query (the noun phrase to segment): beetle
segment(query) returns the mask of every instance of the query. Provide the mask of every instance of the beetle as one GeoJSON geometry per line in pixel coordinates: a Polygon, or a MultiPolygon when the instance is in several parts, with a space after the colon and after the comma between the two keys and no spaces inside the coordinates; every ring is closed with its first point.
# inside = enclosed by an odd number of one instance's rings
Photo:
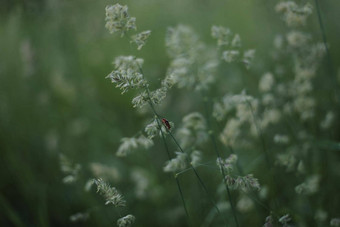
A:
{"type": "Polygon", "coordinates": [[[171,128],[169,121],[164,118],[162,118],[162,123],[166,126],[169,131],[171,128]]]}

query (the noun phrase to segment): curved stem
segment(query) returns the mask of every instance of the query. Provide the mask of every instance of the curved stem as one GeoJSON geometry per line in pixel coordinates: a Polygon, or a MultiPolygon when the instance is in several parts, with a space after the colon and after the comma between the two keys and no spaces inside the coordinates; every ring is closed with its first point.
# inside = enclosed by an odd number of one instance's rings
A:
{"type": "MultiPolygon", "coordinates": [[[[191,163],[189,159],[187,157],[187,160],[191,169],[193,170],[202,188],[207,195],[211,202],[215,208],[218,214],[220,214],[220,211],[216,203],[210,195],[205,185],[195,168],[191,163]]],[[[160,129],[162,136],[163,141],[166,146],[165,136],[164,138],[163,130],[162,132],[160,121],[161,123],[161,116],[158,114],[153,105],[153,103],[151,99],[150,94],[148,87],[146,87],[147,94],[149,99],[148,102],[153,112],[156,116],[157,118],[157,123],[160,129]]],[[[170,131],[166,128],[166,129],[169,133],[171,137],[182,153],[185,153],[182,148],[177,141],[170,131]]],[[[179,188],[182,200],[184,202],[184,198],[183,197],[181,189],[180,191],[180,186],[178,181],[176,180],[178,187],[179,188]]],[[[141,67],[139,66],[138,66],[141,73],[144,78],[144,74],[141,67]]],[[[169,158],[170,156],[170,154],[168,149],[167,147],[167,151],[169,158]]],[[[185,204],[185,202],[184,205],[187,214],[187,212],[185,204]]],[[[224,221],[226,220],[223,217],[224,221]]]]}
{"type": "Polygon", "coordinates": [[[333,64],[329,49],[328,47],[326,34],[324,26],[321,15],[320,5],[319,4],[319,0],[315,0],[316,9],[317,9],[318,20],[320,27],[322,35],[323,42],[326,50],[328,67],[329,67],[329,71],[334,81],[333,85],[335,90],[335,98],[337,103],[340,103],[340,96],[338,90],[336,75],[335,73],[333,64]]]}
{"type": "MultiPolygon", "coordinates": [[[[204,100],[204,104],[205,106],[208,130],[212,130],[209,132],[210,138],[213,144],[214,150],[218,159],[221,159],[221,156],[216,142],[214,133],[210,125],[210,117],[208,112],[207,101],[208,100],[204,100]]],[[[226,179],[226,175],[224,169],[225,168],[220,168],[222,175],[224,184],[227,191],[228,197],[231,207],[235,223],[237,227],[239,226],[236,214],[236,210],[233,202],[232,199],[229,187],[228,186],[226,179]]]]}
{"type": "MultiPolygon", "coordinates": [[[[184,209],[187,217],[189,218],[189,214],[187,209],[183,194],[180,184],[180,183],[176,175],[174,175],[174,177],[176,181],[177,186],[180,194],[184,209]]],[[[167,153],[169,160],[171,160],[171,157],[169,149],[166,142],[164,134],[161,128],[161,125],[159,121],[157,113],[154,111],[157,117],[157,123],[161,133],[163,143],[167,153]]],[[[149,102],[153,110],[154,110],[154,108],[151,102],[149,102]]],[[[188,220],[189,222],[189,219],[188,220]]]]}
{"type": "MultiPolygon", "coordinates": [[[[216,203],[212,197],[210,195],[203,181],[199,175],[195,167],[191,164],[189,159],[187,157],[187,162],[188,162],[190,167],[194,172],[202,188],[207,195],[210,200],[212,204],[215,208],[218,214],[220,214],[220,212],[219,208],[218,208],[216,203]]],[[[185,153],[181,146],[180,146],[178,142],[171,132],[171,131],[168,130],[169,134],[175,143],[182,153],[185,153]]]]}
{"type": "MultiPolygon", "coordinates": [[[[171,157],[169,149],[166,142],[164,134],[161,128],[160,120],[159,119],[160,117],[158,113],[156,112],[154,107],[150,96],[150,92],[148,87],[146,87],[147,94],[149,99],[148,102],[150,106],[157,118],[158,119],[156,119],[159,130],[160,130],[163,143],[164,146],[169,160],[171,160],[171,157]]],[[[184,198],[183,193],[181,188],[180,183],[176,175],[174,175],[178,189],[180,194],[181,200],[183,204],[184,209],[189,223],[189,215],[186,204],[184,198]]],[[[144,77],[144,74],[142,69],[139,64],[138,66],[140,71],[143,77],[144,77]]]]}

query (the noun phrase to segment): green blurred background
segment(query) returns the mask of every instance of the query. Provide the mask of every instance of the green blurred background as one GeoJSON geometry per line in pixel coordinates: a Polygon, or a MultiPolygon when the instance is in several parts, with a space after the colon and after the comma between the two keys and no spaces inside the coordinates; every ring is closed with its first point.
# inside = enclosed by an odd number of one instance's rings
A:
{"type": "MultiPolygon", "coordinates": [[[[0,226],[112,226],[117,218],[114,208],[105,207],[101,198],[93,192],[86,192],[82,189],[87,179],[93,177],[91,163],[100,163],[119,172],[119,177],[110,180],[127,198],[128,206],[126,212],[132,213],[137,217],[136,226],[175,226],[186,225],[179,196],[172,177],[166,174],[151,174],[160,171],[167,157],[160,144],[156,142],[156,149],[139,154],[133,158],[119,159],[114,155],[121,138],[132,136],[142,127],[149,118],[132,108],[131,99],[135,93],[121,94],[105,77],[112,69],[111,61],[118,55],[136,55],[145,59],[144,72],[156,85],[164,76],[169,62],[165,49],[164,40],[167,27],[182,24],[191,25],[206,43],[215,46],[215,42],[210,36],[211,25],[223,25],[240,34],[244,47],[257,49],[256,63],[251,71],[246,73],[233,69],[224,70],[220,75],[229,74],[229,83],[220,88],[218,92],[239,91],[244,86],[255,89],[258,77],[271,68],[269,59],[274,35],[285,32],[285,26],[273,9],[277,1],[267,0],[211,0],[130,0],[120,2],[128,5],[130,14],[136,18],[139,31],[150,29],[152,34],[147,44],[140,52],[124,38],[109,34],[104,27],[105,6],[116,2],[103,0],[0,0],[0,180],[0,226]],[[134,184],[130,178],[131,172],[141,170],[150,175],[155,196],[145,199],[135,199],[134,184]],[[61,152],[71,160],[82,165],[81,177],[76,184],[63,184],[58,157],[61,152]],[[74,224],[69,221],[70,215],[92,209],[90,218],[86,223],[74,224]]],[[[333,61],[337,68],[340,60],[340,4],[337,0],[320,1],[333,61]]],[[[179,123],[184,114],[196,107],[193,95],[181,91],[172,93],[167,103],[167,115],[175,124],[179,123]],[[183,108],[172,109],[171,105],[182,103],[183,108]]],[[[184,194],[204,199],[191,201],[199,207],[193,213],[198,217],[208,212],[205,199],[192,189],[184,194]]],[[[314,34],[314,38],[321,40],[321,34],[315,12],[310,19],[309,31],[314,34]]],[[[199,188],[192,176],[183,180],[184,187],[199,188]]],[[[264,220],[249,215],[242,218],[252,220],[259,226],[264,220]]]]}

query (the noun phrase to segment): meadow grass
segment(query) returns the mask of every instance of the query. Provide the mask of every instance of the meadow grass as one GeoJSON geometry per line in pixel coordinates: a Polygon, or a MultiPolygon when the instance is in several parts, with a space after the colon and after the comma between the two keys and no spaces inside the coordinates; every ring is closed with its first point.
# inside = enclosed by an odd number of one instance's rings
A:
{"type": "Polygon", "coordinates": [[[179,1],[165,2],[153,0],[108,2],[77,1],[68,3],[50,0],[43,3],[3,3],[0,27],[0,75],[0,135],[3,160],[0,202],[0,225],[29,226],[79,225],[86,226],[297,226],[340,226],[338,183],[339,171],[339,79],[337,74],[339,53],[336,13],[340,6],[335,3],[312,1],[233,1],[225,2],[179,1]],[[114,57],[113,66],[109,62],[114,57]]]}

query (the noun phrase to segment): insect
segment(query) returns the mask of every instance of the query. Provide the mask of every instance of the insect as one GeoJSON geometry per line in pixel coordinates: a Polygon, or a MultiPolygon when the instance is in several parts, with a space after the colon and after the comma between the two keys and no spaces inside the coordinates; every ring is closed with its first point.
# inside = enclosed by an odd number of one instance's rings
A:
{"type": "Polygon", "coordinates": [[[167,128],[169,131],[171,128],[171,127],[169,123],[169,121],[164,118],[162,118],[162,122],[167,128]]]}

